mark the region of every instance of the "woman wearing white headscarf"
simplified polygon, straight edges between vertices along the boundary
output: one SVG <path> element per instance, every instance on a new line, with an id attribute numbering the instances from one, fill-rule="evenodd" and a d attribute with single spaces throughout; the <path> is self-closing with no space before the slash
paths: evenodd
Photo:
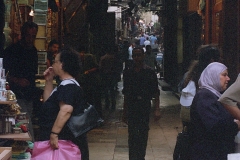
<path id="1" fill-rule="evenodd" d="M 234 118 L 232 116 L 222 105 L 218 100 L 218 99 L 223 91 L 226 90 L 229 80 L 227 68 L 226 66 L 222 64 L 217 62 L 213 62 L 208 65 L 203 71 L 200 77 L 199 82 L 199 90 L 194 97 L 190 111 L 191 123 L 190 136 L 192 141 L 190 155 L 190 160 L 226 160 L 229 153 L 233 153 L 235 145 L 234 142 L 235 135 L 237 134 L 240 127 L 240 122 L 234 122 Z"/>

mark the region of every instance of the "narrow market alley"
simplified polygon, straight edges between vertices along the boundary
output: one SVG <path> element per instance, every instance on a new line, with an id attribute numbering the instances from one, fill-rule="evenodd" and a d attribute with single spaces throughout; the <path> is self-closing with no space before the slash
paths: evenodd
<path id="1" fill-rule="evenodd" d="M 90 155 L 90 160 L 128 160 L 128 128 L 125 123 L 121 122 L 121 118 L 123 102 L 123 96 L 121 92 L 122 88 L 122 82 L 119 82 L 119 87 L 117 95 L 117 106 L 115 111 L 105 110 L 103 111 L 105 119 L 104 125 L 89 132 L 88 136 Z M 163 91 L 160 86 L 161 91 L 160 94 L 160 102 L 162 117 L 158 122 L 154 122 L 152 113 L 151 111 L 150 128 L 148 142 L 147 150 L 145 160 L 172 160 L 173 153 L 177 135 L 181 130 L 181 121 L 179 115 L 180 107 L 178 98 L 170 91 Z"/>

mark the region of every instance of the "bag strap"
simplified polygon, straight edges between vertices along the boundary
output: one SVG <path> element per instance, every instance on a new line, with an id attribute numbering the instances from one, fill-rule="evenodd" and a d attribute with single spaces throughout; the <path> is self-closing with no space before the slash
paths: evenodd
<path id="1" fill-rule="evenodd" d="M 76 80 L 70 79 L 68 79 L 77 85 L 79 88 L 80 86 L 77 82 L 76 84 Z M 85 100 L 84 99 L 84 104 L 86 104 L 86 107 L 87 109 L 90 104 Z"/>
<path id="2" fill-rule="evenodd" d="M 74 80 L 70 79 L 70 81 L 71 81 L 77 85 L 77 84 Z"/>
<path id="3" fill-rule="evenodd" d="M 65 79 L 67 80 L 63 80 L 60 84 L 61 85 L 74 84 L 75 84 L 80 87 L 80 84 L 74 79 Z M 73 82 L 73 83 L 72 84 L 72 82 Z"/>

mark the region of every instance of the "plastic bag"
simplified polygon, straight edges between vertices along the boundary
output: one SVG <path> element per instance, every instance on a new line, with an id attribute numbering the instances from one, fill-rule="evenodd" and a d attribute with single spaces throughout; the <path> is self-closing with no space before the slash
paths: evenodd
<path id="1" fill-rule="evenodd" d="M 68 140 L 60 140 L 58 141 L 59 149 L 53 150 L 50 146 L 50 145 L 49 141 L 42 141 L 34 142 L 33 152 L 31 158 L 31 160 L 81 160 L 81 154 L 79 149 L 77 145 L 76 145 L 72 142 Z"/>

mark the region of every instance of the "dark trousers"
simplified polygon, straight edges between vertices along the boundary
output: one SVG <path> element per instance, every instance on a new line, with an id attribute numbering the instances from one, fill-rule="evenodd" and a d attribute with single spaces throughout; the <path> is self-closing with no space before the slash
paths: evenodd
<path id="1" fill-rule="evenodd" d="M 114 109 L 115 109 L 116 105 L 116 100 L 115 85 L 117 80 L 116 78 L 117 74 L 113 73 L 114 74 L 102 74 L 103 86 L 104 95 L 105 99 L 105 107 L 108 108 L 109 108 L 110 104 L 110 99 L 111 101 L 111 108 Z"/>
<path id="2" fill-rule="evenodd" d="M 75 143 L 79 148 L 81 153 L 81 160 L 89 160 L 89 150 L 88 146 L 87 137 L 86 135 L 84 135 L 77 137 L 78 138 L 72 140 L 74 144 Z"/>
<path id="3" fill-rule="evenodd" d="M 129 136 L 128 140 L 129 150 L 129 160 L 145 160 L 146 151 L 148 136 L 148 128 L 137 128 L 133 126 L 129 125 L 128 126 L 128 132 Z"/>
<path id="4" fill-rule="evenodd" d="M 96 109 L 101 117 L 102 117 L 102 112 L 101 95 L 101 87 L 97 85 L 90 83 L 88 83 L 83 85 L 82 84 L 82 88 L 84 92 L 84 99 L 89 103 L 95 106 Z"/>
<path id="5" fill-rule="evenodd" d="M 127 60 L 125 63 L 125 69 L 129 69 L 132 68 L 133 64 L 133 60 Z"/>
<path id="6" fill-rule="evenodd" d="M 128 107 L 128 130 L 129 138 L 128 136 L 129 154 L 129 160 L 145 160 L 146 150 L 148 138 L 149 124 L 149 116 L 151 105 L 150 100 L 138 100 L 127 103 Z"/>

